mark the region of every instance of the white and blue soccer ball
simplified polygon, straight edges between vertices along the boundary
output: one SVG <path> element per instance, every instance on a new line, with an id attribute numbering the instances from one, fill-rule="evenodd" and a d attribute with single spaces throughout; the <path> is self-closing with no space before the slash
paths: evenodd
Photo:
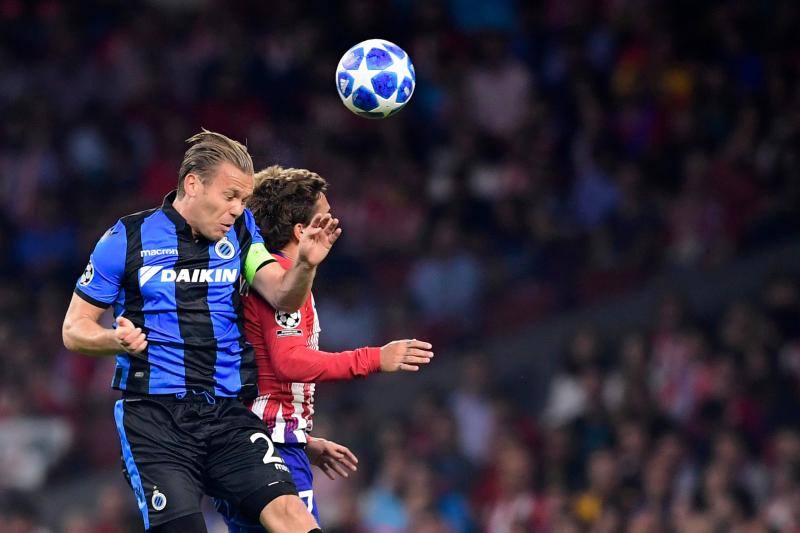
<path id="1" fill-rule="evenodd" d="M 351 111 L 362 117 L 380 119 L 396 113 L 408 103 L 414 91 L 416 78 L 414 68 L 410 58 L 406 52 L 396 45 L 383 39 L 368 39 L 354 46 L 345 53 L 339 62 L 336 73 L 337 90 L 345 106 Z"/>

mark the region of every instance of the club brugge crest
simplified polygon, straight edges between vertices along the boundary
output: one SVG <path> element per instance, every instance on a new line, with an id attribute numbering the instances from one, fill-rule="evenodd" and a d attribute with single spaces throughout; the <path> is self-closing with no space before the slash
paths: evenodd
<path id="1" fill-rule="evenodd" d="M 152 495 L 151 502 L 152 506 L 155 511 L 161 511 L 166 507 L 167 503 L 167 496 L 159 491 L 155 486 Z"/>
<path id="2" fill-rule="evenodd" d="M 217 241 L 214 248 L 215 252 L 221 259 L 228 260 L 234 257 L 236 250 L 234 246 L 227 237 L 223 237 L 221 240 Z"/>

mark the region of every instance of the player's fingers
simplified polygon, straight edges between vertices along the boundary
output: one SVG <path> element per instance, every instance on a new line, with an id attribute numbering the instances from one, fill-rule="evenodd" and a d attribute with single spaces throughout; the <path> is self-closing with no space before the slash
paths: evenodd
<path id="1" fill-rule="evenodd" d="M 426 364 L 430 362 L 430 358 L 425 357 L 411 356 L 406 356 L 403 361 L 404 364 Z"/>
<path id="2" fill-rule="evenodd" d="M 126 328 L 133 328 L 134 326 L 132 322 L 122 315 L 121 315 L 116 318 L 116 322 L 119 327 Z"/>
<path id="3" fill-rule="evenodd" d="M 303 236 L 311 238 L 319 234 L 323 231 L 323 228 L 319 227 L 306 227 L 303 231 Z"/>
<path id="4" fill-rule="evenodd" d="M 137 328 L 137 329 L 131 331 L 122 337 L 121 341 L 130 345 L 143 341 L 147 338 L 144 332 Z"/>
<path id="5" fill-rule="evenodd" d="M 401 363 L 398 370 L 405 371 L 415 372 L 419 370 L 419 367 L 414 365 L 405 363 Z"/>
<path id="6" fill-rule="evenodd" d="M 337 228 L 329 238 L 329 242 L 332 244 L 341 236 L 342 232 L 342 228 Z"/>
<path id="7" fill-rule="evenodd" d="M 330 223 L 332 218 L 330 214 L 326 212 L 326 214 L 320 216 L 319 220 L 316 226 L 314 226 L 324 230 Z"/>
<path id="8" fill-rule="evenodd" d="M 406 355 L 413 356 L 430 358 L 434 356 L 433 352 L 414 348 L 410 348 L 406 350 Z"/>
<path id="9" fill-rule="evenodd" d="M 359 462 L 357 458 L 353 452 L 347 448 L 343 446 L 342 445 L 342 450 L 343 458 L 345 458 L 351 463 L 354 465 L 358 463 Z"/>
<path id="10" fill-rule="evenodd" d="M 340 462 L 335 461 L 330 464 L 331 468 L 340 476 L 344 478 L 348 478 L 349 476 L 349 472 L 344 468 Z"/>
<path id="11" fill-rule="evenodd" d="M 339 220 L 333 217 L 325 227 L 324 229 L 325 233 L 329 235 L 333 233 L 337 229 L 339 222 Z"/>
<path id="12" fill-rule="evenodd" d="M 314 215 L 308 227 L 309 228 L 316 228 L 320 227 L 320 223 L 323 217 L 323 215 L 319 213 L 315 215 Z"/>
<path id="13" fill-rule="evenodd" d="M 145 341 L 141 343 L 134 346 L 131 346 L 129 349 L 130 352 L 137 354 L 143 353 L 147 347 L 148 343 Z"/>
<path id="14" fill-rule="evenodd" d="M 432 350 L 432 346 L 429 342 L 421 341 L 416 339 L 412 339 L 406 342 L 409 348 L 415 348 L 423 350 Z"/>
<path id="15" fill-rule="evenodd" d="M 357 465 L 350 460 L 350 459 L 346 457 L 342 457 L 344 458 L 339 459 L 339 464 L 343 465 L 344 466 L 350 470 L 354 472 L 357 471 Z"/>
<path id="16" fill-rule="evenodd" d="M 132 327 L 134 328 L 118 328 L 121 329 L 127 332 L 125 336 L 128 337 L 132 335 L 137 334 L 142 332 L 142 328 Z"/>
<path id="17" fill-rule="evenodd" d="M 330 479 L 335 481 L 336 477 L 332 472 L 327 464 L 324 463 L 319 466 L 323 473 Z"/>
<path id="18" fill-rule="evenodd" d="M 357 469 L 356 463 L 358 462 L 355 456 L 346 448 L 342 446 L 334 455 L 335 459 L 340 463 L 344 465 L 355 472 Z"/>

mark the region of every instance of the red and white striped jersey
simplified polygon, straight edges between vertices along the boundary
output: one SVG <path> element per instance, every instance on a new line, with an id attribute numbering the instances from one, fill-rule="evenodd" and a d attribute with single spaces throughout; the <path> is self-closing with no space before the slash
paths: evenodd
<path id="1" fill-rule="evenodd" d="M 266 422 L 272 441 L 278 443 L 307 443 L 306 435 L 311 431 L 314 408 L 314 390 L 316 382 L 350 379 L 365 376 L 380 369 L 380 348 L 361 348 L 351 351 L 335 353 L 320 351 L 318 346 L 321 329 L 313 297 L 310 293 L 302 308 L 292 313 L 277 311 L 258 294 L 253 291 L 243 297 L 246 338 L 254 347 L 257 366 L 259 395 L 250 405 L 251 410 Z M 284 269 L 291 268 L 291 261 L 279 254 L 272 254 Z"/>

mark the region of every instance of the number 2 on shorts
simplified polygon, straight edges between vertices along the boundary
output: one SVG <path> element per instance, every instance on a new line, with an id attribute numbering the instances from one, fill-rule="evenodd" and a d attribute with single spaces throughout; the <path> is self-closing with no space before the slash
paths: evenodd
<path id="1" fill-rule="evenodd" d="M 266 441 L 267 445 L 267 451 L 263 458 L 263 462 L 266 464 L 273 463 L 283 463 L 282 458 L 278 455 L 274 455 L 274 446 L 271 440 L 264 433 L 258 432 L 251 435 L 250 439 L 252 443 L 255 443 L 257 440 L 262 439 Z"/>

